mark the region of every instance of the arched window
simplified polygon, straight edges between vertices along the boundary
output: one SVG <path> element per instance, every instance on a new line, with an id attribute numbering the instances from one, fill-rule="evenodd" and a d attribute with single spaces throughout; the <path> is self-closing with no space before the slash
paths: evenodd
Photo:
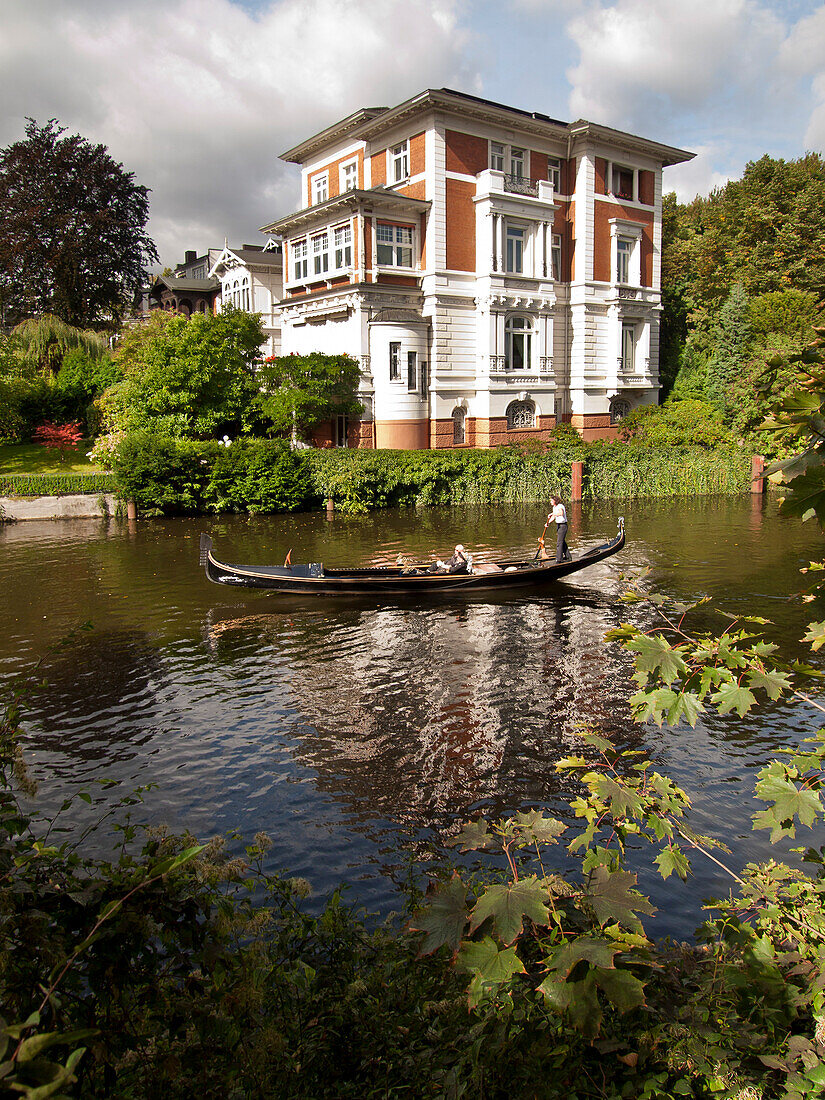
<path id="1" fill-rule="evenodd" d="M 232 305 L 236 308 L 240 308 L 240 297 L 239 282 L 235 280 L 232 287 Z"/>
<path id="2" fill-rule="evenodd" d="M 614 425 L 619 423 L 623 418 L 627 416 L 630 411 L 630 404 L 627 400 L 619 398 L 613 398 L 610 403 L 610 422 Z"/>
<path id="3" fill-rule="evenodd" d="M 250 307 L 250 290 L 248 277 L 242 282 L 242 299 L 241 308 L 246 311 L 249 311 Z"/>
<path id="4" fill-rule="evenodd" d="M 453 423 L 453 441 L 454 445 L 465 443 L 465 426 L 466 412 L 463 408 L 457 407 L 453 411 L 452 415 Z"/>
<path id="5" fill-rule="evenodd" d="M 535 407 L 533 403 L 529 401 L 515 401 L 508 406 L 506 412 L 508 430 L 523 428 L 533 428 L 536 426 Z"/>
<path id="6" fill-rule="evenodd" d="M 506 369 L 512 371 L 519 371 L 530 370 L 532 365 L 532 322 L 528 317 L 515 315 L 507 318 L 505 325 L 505 355 Z"/>

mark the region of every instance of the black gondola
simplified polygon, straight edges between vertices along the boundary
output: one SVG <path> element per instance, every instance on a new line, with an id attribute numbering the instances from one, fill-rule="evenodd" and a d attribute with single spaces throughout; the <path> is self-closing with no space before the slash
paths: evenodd
<path id="1" fill-rule="evenodd" d="M 612 540 L 586 551 L 577 557 L 560 563 L 550 560 L 527 559 L 503 560 L 474 564 L 468 573 L 428 572 L 428 566 L 386 566 L 342 569 L 330 568 L 318 563 L 277 566 L 257 566 L 223 563 L 213 555 L 211 537 L 205 534 L 200 536 L 200 560 L 210 581 L 229 586 L 305 595 L 356 595 L 478 591 L 513 588 L 543 587 L 603 560 L 620 551 L 625 543 L 624 520 L 619 518 L 618 533 Z"/>

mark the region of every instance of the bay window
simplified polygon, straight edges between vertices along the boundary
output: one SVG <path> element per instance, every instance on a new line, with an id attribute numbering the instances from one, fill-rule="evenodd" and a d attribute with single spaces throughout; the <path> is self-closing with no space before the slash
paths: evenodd
<path id="1" fill-rule="evenodd" d="M 312 238 L 313 268 L 315 275 L 323 275 L 328 271 L 329 261 L 328 234 L 325 232 Z"/>
<path id="2" fill-rule="evenodd" d="M 623 323 L 621 333 L 621 369 L 623 373 L 632 375 L 634 373 L 636 340 L 636 326 L 632 323 Z"/>
<path id="3" fill-rule="evenodd" d="M 515 274 L 522 274 L 524 270 L 524 251 L 526 231 L 523 227 L 508 224 L 506 228 L 506 271 Z"/>
<path id="4" fill-rule="evenodd" d="M 400 381 L 400 366 L 401 346 L 400 342 L 389 342 L 389 377 L 390 381 Z"/>
<path id="5" fill-rule="evenodd" d="M 551 273 L 553 280 L 560 281 L 561 277 L 561 269 L 562 253 L 561 236 L 554 234 L 551 238 Z"/>
<path id="6" fill-rule="evenodd" d="M 531 369 L 532 359 L 532 325 L 530 319 L 522 316 L 512 316 L 507 319 L 505 326 L 505 366 L 507 371 L 523 371 Z"/>
<path id="7" fill-rule="evenodd" d="M 334 248 L 335 268 L 339 270 L 351 266 L 352 262 L 351 225 L 346 223 L 346 225 L 335 227 L 334 232 Z"/>
<path id="8" fill-rule="evenodd" d="M 376 227 L 376 245 L 377 261 L 379 265 L 409 268 L 413 268 L 413 231 L 412 227 L 379 222 Z"/>
<path id="9" fill-rule="evenodd" d="M 292 243 L 294 280 L 306 279 L 308 275 L 308 248 L 306 238 Z"/>

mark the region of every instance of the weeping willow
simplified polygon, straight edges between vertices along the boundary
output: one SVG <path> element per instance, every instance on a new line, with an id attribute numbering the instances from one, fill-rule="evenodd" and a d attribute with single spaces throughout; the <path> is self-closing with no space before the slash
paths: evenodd
<path id="1" fill-rule="evenodd" d="M 58 371 L 63 358 L 69 350 L 80 349 L 93 359 L 100 359 L 105 353 L 108 346 L 106 336 L 92 331 L 75 328 L 54 315 L 46 313 L 34 318 L 27 319 L 16 326 L 12 332 L 25 356 L 36 363 L 44 375 L 53 375 Z"/>

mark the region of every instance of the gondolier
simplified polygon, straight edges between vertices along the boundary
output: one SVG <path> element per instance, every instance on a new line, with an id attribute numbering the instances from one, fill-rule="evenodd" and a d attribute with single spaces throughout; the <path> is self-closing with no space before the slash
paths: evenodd
<path id="1" fill-rule="evenodd" d="M 552 511 L 548 516 L 548 523 L 555 522 L 557 526 L 557 533 L 556 564 L 572 560 L 566 541 L 566 535 L 568 528 L 566 508 L 558 496 L 551 496 Z"/>

